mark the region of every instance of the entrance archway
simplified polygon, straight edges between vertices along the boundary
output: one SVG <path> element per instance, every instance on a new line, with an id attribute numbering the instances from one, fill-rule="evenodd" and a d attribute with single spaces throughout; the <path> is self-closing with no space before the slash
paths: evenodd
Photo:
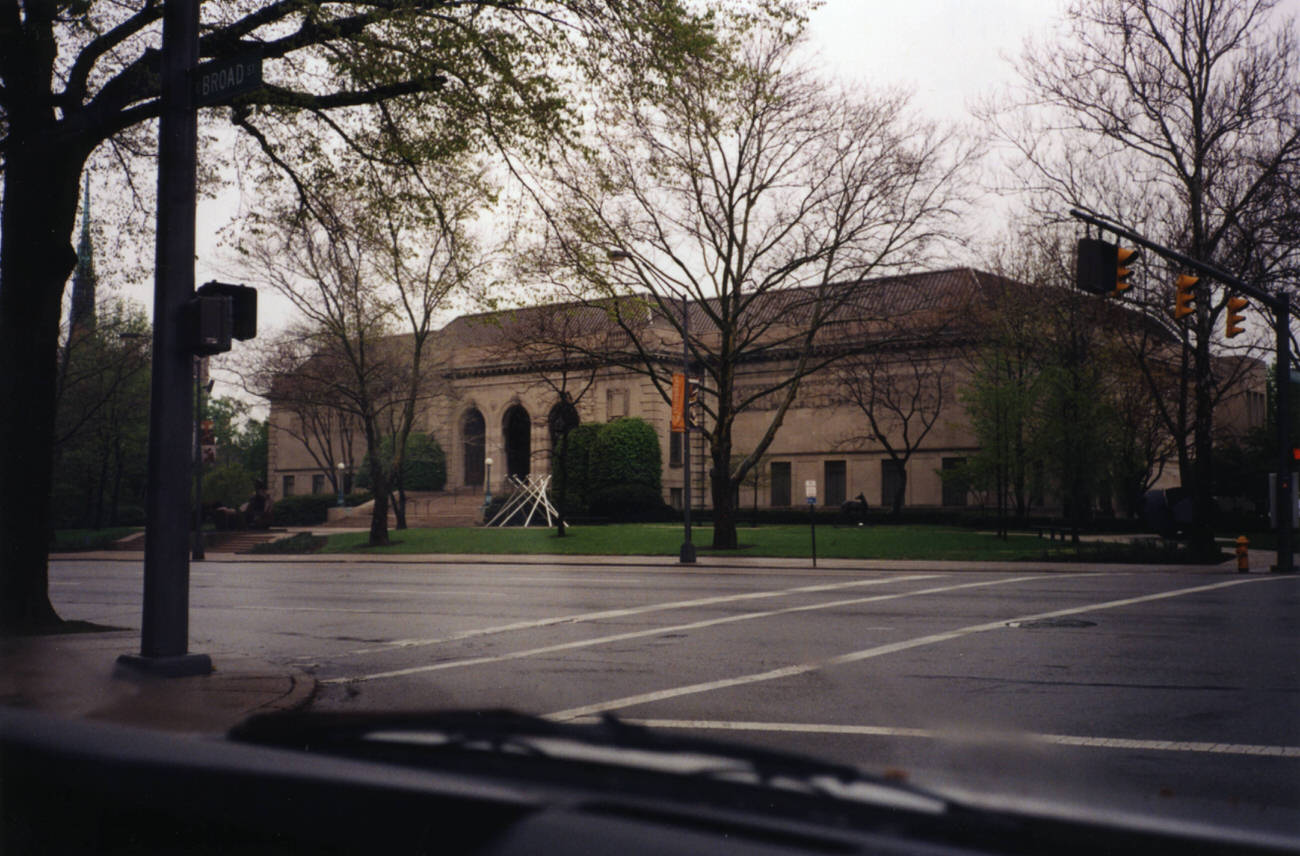
<path id="1" fill-rule="evenodd" d="M 502 432 L 504 440 L 506 457 L 506 475 L 515 475 L 524 480 L 530 474 L 531 452 L 531 419 L 526 409 L 519 405 L 514 405 L 505 412 L 502 425 Z"/>
<path id="2" fill-rule="evenodd" d="M 464 483 L 467 486 L 482 486 L 485 478 L 485 421 L 481 412 L 474 407 L 465 414 L 462 424 L 462 435 Z"/>

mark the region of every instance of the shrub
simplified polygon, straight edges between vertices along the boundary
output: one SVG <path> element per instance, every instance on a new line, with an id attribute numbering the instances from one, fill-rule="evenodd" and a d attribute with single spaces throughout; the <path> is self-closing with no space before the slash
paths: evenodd
<path id="1" fill-rule="evenodd" d="M 413 431 L 408 437 L 401 471 L 404 490 L 433 491 L 442 490 L 446 482 L 446 463 L 444 451 L 438 442 L 430 435 Z M 363 460 L 355 482 L 359 488 L 367 489 L 371 488 L 369 455 Z M 380 460 L 386 463 L 391 461 L 393 453 L 393 439 L 386 436 L 381 442 L 379 452 Z"/>
<path id="2" fill-rule="evenodd" d="M 589 505 L 589 495 L 594 485 L 591 479 L 590 464 L 592 449 L 601 430 L 605 427 L 604 423 L 584 423 L 570 430 L 563 441 L 553 461 L 555 469 L 552 491 L 557 505 L 561 510 L 584 512 Z"/>
<path id="3" fill-rule="evenodd" d="M 650 488 L 658 495 L 661 491 L 662 462 L 658 435 L 649 423 L 639 418 L 623 418 L 607 424 L 599 431 L 591 455 L 591 480 L 596 490 L 625 485 L 636 485 Z"/>
<path id="4" fill-rule="evenodd" d="M 233 463 L 215 467 L 204 475 L 202 483 L 204 505 L 222 505 L 232 508 L 237 508 L 248 501 L 254 490 L 254 477 L 240 464 Z"/>
<path id="5" fill-rule="evenodd" d="M 663 502 L 660 491 L 648 485 L 640 484 L 622 484 L 607 486 L 594 491 L 591 498 L 592 512 L 616 521 L 629 522 L 659 521 L 673 519 L 676 513 Z"/>
<path id="6" fill-rule="evenodd" d="M 277 526 L 292 525 L 315 525 L 326 521 L 329 508 L 336 504 L 338 497 L 326 494 L 288 496 L 275 502 L 272 509 L 272 523 Z"/>

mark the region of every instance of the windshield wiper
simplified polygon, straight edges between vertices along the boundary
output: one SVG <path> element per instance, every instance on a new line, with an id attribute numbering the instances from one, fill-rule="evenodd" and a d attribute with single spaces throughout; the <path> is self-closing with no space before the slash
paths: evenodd
<path id="1" fill-rule="evenodd" d="M 905 783 L 869 775 L 851 766 L 820 761 L 799 755 L 711 739 L 672 734 L 621 721 L 609 713 L 592 723 L 562 723 L 505 710 L 396 714 L 316 713 L 274 714 L 251 718 L 231 731 L 229 737 L 240 742 L 391 760 L 394 752 L 402 752 L 406 763 L 420 763 L 431 755 L 458 753 L 486 753 L 497 756 L 520 756 L 682 776 L 707 781 L 779 790 L 854 803 L 940 815 L 948 808 L 948 800 Z"/>

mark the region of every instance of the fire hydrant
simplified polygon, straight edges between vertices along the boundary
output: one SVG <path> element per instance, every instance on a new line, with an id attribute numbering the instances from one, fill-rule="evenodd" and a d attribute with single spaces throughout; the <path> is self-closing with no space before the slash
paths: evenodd
<path id="1" fill-rule="evenodd" d="M 1236 549 L 1237 567 L 1238 573 L 1247 573 L 1249 569 L 1248 547 L 1249 543 L 1247 536 L 1238 536 L 1236 539 Z"/>

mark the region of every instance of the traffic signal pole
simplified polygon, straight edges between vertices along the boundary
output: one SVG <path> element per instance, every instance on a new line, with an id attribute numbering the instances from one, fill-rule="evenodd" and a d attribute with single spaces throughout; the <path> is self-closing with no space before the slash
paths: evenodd
<path id="1" fill-rule="evenodd" d="M 1199 274 L 1217 280 L 1232 290 L 1242 293 L 1273 310 L 1276 345 L 1276 432 L 1278 456 L 1275 490 L 1277 561 L 1274 571 L 1284 573 L 1294 572 L 1291 490 L 1292 475 L 1291 470 L 1292 458 L 1289 427 L 1290 369 L 1291 362 L 1289 324 L 1291 311 L 1289 294 L 1284 291 L 1274 294 L 1247 283 L 1215 267 L 1158 244 L 1112 221 L 1089 212 L 1071 208 L 1069 213 L 1072 217 L 1146 248 Z"/>
<path id="2" fill-rule="evenodd" d="M 161 57 L 158 197 L 156 231 L 153 349 L 149 424 L 143 607 L 140 654 L 120 656 L 118 664 L 132 670 L 168 677 L 211 673 L 212 665 L 208 655 L 188 653 L 188 622 L 191 447 L 193 356 L 182 330 L 182 309 L 194 292 L 197 118 L 192 99 L 190 74 L 198 58 L 199 0 L 165 0 Z"/>
<path id="3" fill-rule="evenodd" d="M 1276 378 L 1276 416 L 1278 451 L 1278 471 L 1275 506 L 1278 510 L 1276 522 L 1277 559 L 1274 570 L 1281 573 L 1294 572 L 1291 491 L 1291 482 L 1294 477 L 1290 470 L 1292 455 L 1289 433 L 1290 412 L 1289 408 L 1290 388 L 1290 344 L 1289 327 L 1290 305 L 1289 294 L 1284 291 L 1277 296 L 1274 308 L 1274 326 L 1277 343 Z"/>

